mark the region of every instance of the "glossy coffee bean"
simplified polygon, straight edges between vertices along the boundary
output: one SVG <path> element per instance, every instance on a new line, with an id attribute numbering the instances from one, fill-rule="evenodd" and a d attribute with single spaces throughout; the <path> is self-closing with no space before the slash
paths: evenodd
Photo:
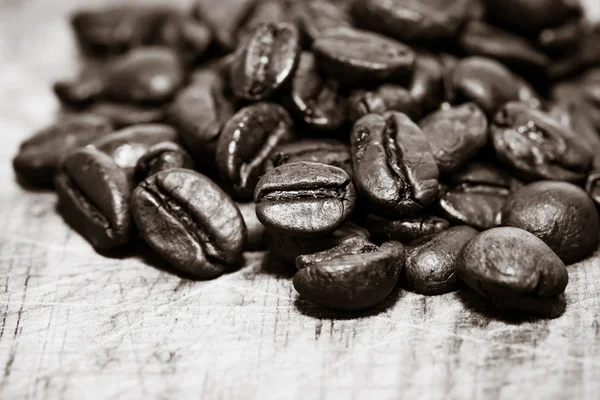
<path id="1" fill-rule="evenodd" d="M 224 78 L 216 71 L 212 69 L 203 69 L 194 74 L 191 82 L 178 93 L 168 111 L 168 120 L 177 130 L 184 144 L 198 161 L 203 164 L 210 165 L 214 164 L 216 149 L 220 133 L 224 124 L 235 112 L 234 104 L 226 94 Z"/>
<path id="2" fill-rule="evenodd" d="M 448 1 L 444 0 L 359 0 L 354 2 L 354 13 L 357 20 L 367 28 L 384 33 L 399 40 L 414 43 L 426 44 L 443 42 L 453 38 L 456 34 L 468 15 L 471 2 L 467 0 Z"/>
<path id="3" fill-rule="evenodd" d="M 521 187 L 521 183 L 516 180 L 505 171 L 494 165 L 474 162 L 468 164 L 450 177 L 451 187 L 439 198 L 439 207 L 443 216 L 454 222 L 468 225 L 481 230 L 489 229 L 500 225 L 501 219 L 501 211 L 507 198 L 516 190 Z"/>
<path id="4" fill-rule="evenodd" d="M 568 127 L 561 124 L 544 112 L 530 107 L 526 104 L 516 102 L 512 102 L 505 105 L 497 114 L 491 127 L 493 143 L 498 159 L 503 163 L 511 168 L 525 180 L 553 179 L 574 182 L 583 181 L 590 170 L 593 160 L 593 155 L 582 140 L 572 133 Z"/>
<path id="5" fill-rule="evenodd" d="M 595 251 L 598 246 L 600 234 L 600 224 L 598 214 L 593 202 L 584 190 L 570 183 L 553 181 L 542 181 L 529 184 L 514 192 L 505 202 L 502 212 L 502 224 L 523 229 L 535 235 L 543 241 L 567 264 L 575 262 L 587 257 Z"/>
<path id="6" fill-rule="evenodd" d="M 57 172 L 55 184 L 63 217 L 97 250 L 102 251 L 110 250 L 128 242 L 132 233 L 131 215 L 129 202 L 132 188 L 124 170 L 117 165 L 111 157 L 93 147 L 88 147 L 71 152 L 61 163 Z"/>
<path id="7" fill-rule="evenodd" d="M 297 66 L 301 51 L 298 31 L 294 26 L 286 23 L 270 23 L 259 25 L 236 52 L 236 56 L 231 66 L 231 87 L 234 94 L 238 98 L 255 101 L 269 98 L 291 81 Z"/>
<path id="8" fill-rule="evenodd" d="M 435 56 L 429 53 L 421 52 L 417 56 L 412 81 L 409 87 L 409 92 L 415 103 L 419 105 L 420 113 L 424 115 L 438 108 L 444 98 L 444 88 L 443 83 L 444 71 L 444 67 L 441 61 Z"/>
<path id="9" fill-rule="evenodd" d="M 320 253 L 298 257 L 296 265 L 300 269 L 293 279 L 294 287 L 302 297 L 309 301 L 325 307 L 342 310 L 361 310 L 369 308 L 383 301 L 392 291 L 395 287 L 404 264 L 405 251 L 403 246 L 397 242 L 388 242 L 379 247 L 372 244 L 362 238 L 353 238 L 343 242 L 338 246 Z"/>
<path id="10" fill-rule="evenodd" d="M 248 38 L 257 27 L 262 24 L 274 24 L 286 22 L 295 25 L 295 22 L 291 20 L 291 12 L 289 4 L 285 1 L 277 0 L 258 0 L 248 16 L 238 28 L 236 35 L 238 45 Z"/>
<path id="11" fill-rule="evenodd" d="M 326 0 L 307 0 L 303 1 L 293 2 L 293 8 L 296 20 L 300 29 L 308 43 L 312 43 L 321 33 L 328 29 L 340 27 L 347 27 L 352 25 L 350 16 L 344 4 L 338 4 L 334 1 Z"/>
<path id="12" fill-rule="evenodd" d="M 269 171 L 284 164 L 307 161 L 307 162 L 320 163 L 337 167 L 342 169 L 347 173 L 349 177 L 353 177 L 352 162 L 349 146 L 342 142 L 331 139 L 305 139 L 280 145 L 275 148 L 271 154 L 265 165 L 265 171 Z"/>
<path id="13" fill-rule="evenodd" d="M 404 114 L 395 112 L 388 112 L 383 115 L 369 114 L 357 121 L 351 133 L 351 148 L 355 180 L 359 191 L 376 211 L 392 215 L 408 215 L 417 213 L 428 207 L 436 198 L 438 191 L 438 169 L 428 141 L 421 129 Z"/>
<path id="14" fill-rule="evenodd" d="M 75 149 L 83 147 L 97 139 L 106 135 L 112 131 L 113 127 L 110 121 L 105 118 L 89 114 L 83 114 L 63 117 L 52 125 L 37 132 L 33 136 L 21 143 L 18 153 L 13 160 L 13 167 L 17 175 L 24 183 L 39 187 L 47 187 L 52 186 L 57 167 L 62 157 Z"/>
<path id="15" fill-rule="evenodd" d="M 109 120 L 113 125 L 117 129 L 139 124 L 161 123 L 164 122 L 166 112 L 165 107 L 161 105 L 153 106 L 146 106 L 133 104 L 102 101 L 93 104 L 85 108 L 85 112 L 103 117 Z"/>
<path id="16" fill-rule="evenodd" d="M 67 104 L 73 104 L 80 105 L 102 100 L 148 104 L 164 103 L 170 100 L 182 84 L 184 79 L 184 73 L 182 65 L 175 52 L 167 49 L 158 47 L 145 47 L 135 49 L 96 68 L 87 69 L 74 81 L 59 82 L 55 84 L 54 91 L 61 101 Z"/>
<path id="17" fill-rule="evenodd" d="M 310 52 L 305 52 L 301 55 L 299 64 L 292 81 L 291 94 L 291 105 L 296 113 L 309 127 L 322 130 L 335 130 L 340 128 L 346 121 L 346 99 L 340 92 L 340 84 L 332 78 L 323 76 L 318 70 L 314 56 Z"/>
<path id="18" fill-rule="evenodd" d="M 449 228 L 451 224 L 446 220 L 436 216 L 426 215 L 411 217 L 407 217 L 396 219 L 390 219 L 369 212 L 364 223 L 365 228 L 370 232 L 375 243 L 380 243 L 391 240 L 405 243 L 409 243 L 418 240 L 424 240 L 432 236 Z"/>
<path id="19" fill-rule="evenodd" d="M 221 177 L 235 195 L 243 199 L 252 199 L 254 189 L 264 170 L 264 165 L 273 150 L 278 145 L 290 141 L 293 137 L 293 125 L 288 113 L 284 108 L 273 103 L 259 102 L 241 109 L 226 122 L 221 133 L 217 147 L 216 160 Z"/>
<path id="20" fill-rule="evenodd" d="M 586 181 L 585 189 L 588 195 L 593 201 L 595 203 L 596 207 L 600 207 L 600 172 L 595 171 L 589 175 Z"/>
<path id="21" fill-rule="evenodd" d="M 351 179 L 342 169 L 324 164 L 308 162 L 296 162 L 282 165 L 270 171 L 261 178 L 256 187 L 254 198 L 258 219 L 267 227 L 295 235 L 318 235 L 333 232 L 349 219 L 354 208 L 355 198 L 355 190 Z"/>
<path id="22" fill-rule="evenodd" d="M 366 90 L 362 89 L 353 91 L 350 96 L 348 102 L 348 112 L 350 121 L 353 123 L 369 113 L 383 114 L 388 111 L 396 111 L 404 113 L 414 120 L 420 118 L 421 112 L 419 103 L 413 97 L 409 91 L 403 87 L 393 84 L 384 84 L 373 90 Z"/>
<path id="23" fill-rule="evenodd" d="M 363 228 L 350 222 L 348 222 L 332 233 L 320 236 L 298 236 L 286 234 L 278 230 L 265 229 L 265 239 L 267 247 L 270 253 L 279 259 L 284 263 L 294 265 L 296 257 L 301 255 L 310 254 L 330 249 L 338 245 L 347 239 L 359 236 L 363 237 L 368 240 L 370 237 L 369 232 Z"/>
<path id="24" fill-rule="evenodd" d="M 468 226 L 455 226 L 437 234 L 430 240 L 422 244 L 407 247 L 405 268 L 403 272 L 405 278 L 404 285 L 409 289 L 417 293 L 429 295 L 437 295 L 458 290 L 459 282 L 456 272 L 456 260 L 460 251 L 465 244 L 480 232 Z"/>
<path id="25" fill-rule="evenodd" d="M 323 31 L 313 43 L 312 49 L 317 61 L 317 65 L 329 75 L 350 86 L 357 87 L 374 84 L 392 79 L 401 80 L 411 75 L 414 67 L 415 54 L 410 48 L 401 43 L 377 34 L 349 27 L 341 27 Z"/>
<path id="26" fill-rule="evenodd" d="M 141 235 L 146 242 L 175 269 L 192 277 L 200 279 L 212 278 L 221 274 L 240 261 L 245 244 L 247 232 L 241 214 L 234 202 L 216 184 L 206 177 L 194 171 L 185 169 L 170 169 L 151 176 L 141 183 L 135 190 L 132 196 L 132 213 Z"/>
<path id="27" fill-rule="evenodd" d="M 470 160 L 487 143 L 488 135 L 488 125 L 486 116 L 480 108 L 473 103 L 466 104 L 441 109 L 431 114 L 421 121 L 419 125 L 429 141 L 432 153 L 437 164 L 440 174 L 447 174 L 455 171 Z"/>
<path id="28" fill-rule="evenodd" d="M 559 316 L 564 310 L 566 305 L 562 296 L 568 281 L 567 269 L 558 256 L 541 240 L 529 232 L 514 227 L 502 227 L 488 230 L 471 239 L 461 250 L 456 263 L 456 271 L 459 278 L 475 291 L 491 300 L 498 307 L 523 310 L 529 313 L 551 318 Z"/>
<path id="29" fill-rule="evenodd" d="M 462 31 L 458 39 L 458 44 L 460 48 L 466 55 L 475 56 L 483 56 L 497 60 L 508 66 L 523 67 L 531 68 L 536 71 L 542 71 L 549 66 L 550 60 L 545 54 L 537 50 L 529 41 L 524 38 L 481 21 L 470 21 Z"/>
<path id="30" fill-rule="evenodd" d="M 256 205 L 252 202 L 246 203 L 236 203 L 245 224 L 247 232 L 247 239 L 244 251 L 254 251 L 263 250 L 266 244 L 265 237 L 265 227 L 258 219 L 256 215 Z"/>
<path id="31" fill-rule="evenodd" d="M 161 142 L 149 148 L 147 152 L 140 157 L 135 168 L 135 173 L 136 181 L 141 181 L 152 175 L 162 171 L 177 168 L 190 169 L 194 169 L 194 163 L 191 157 L 187 151 L 175 143 L 171 142 Z"/>
<path id="32" fill-rule="evenodd" d="M 481 57 L 475 56 L 460 60 L 454 71 L 452 78 L 453 91 L 459 98 L 476 103 L 489 117 L 493 117 L 496 111 L 506 103 L 510 101 L 521 101 L 528 102 L 533 105 L 538 105 L 539 101 L 533 89 L 524 81 L 518 77 L 497 61 Z"/>
<path id="33" fill-rule="evenodd" d="M 197 18 L 208 26 L 213 33 L 214 38 L 220 48 L 227 52 L 234 50 L 237 44 L 237 37 L 238 29 L 249 16 L 258 0 L 204 0 L 195 2 L 194 14 Z"/>

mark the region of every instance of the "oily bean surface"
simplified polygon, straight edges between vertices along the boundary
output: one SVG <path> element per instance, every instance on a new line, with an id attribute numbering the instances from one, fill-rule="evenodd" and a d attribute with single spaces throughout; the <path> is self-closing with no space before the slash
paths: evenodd
<path id="1" fill-rule="evenodd" d="M 392 219 L 372 213 L 368 213 L 364 223 L 365 228 L 368 229 L 372 236 L 374 242 L 397 241 L 404 243 L 409 243 L 414 241 L 428 238 L 436 234 L 449 228 L 450 224 L 447 220 L 433 215 L 426 215 L 410 217 L 406 217 L 398 219 Z"/>
<path id="2" fill-rule="evenodd" d="M 411 119 L 416 120 L 420 117 L 421 113 L 419 104 L 408 90 L 401 86 L 393 84 L 384 84 L 373 90 L 366 90 L 362 89 L 353 91 L 350 95 L 348 101 L 348 112 L 350 121 L 354 123 L 364 116 L 371 113 L 382 114 L 388 111 L 397 111 L 408 115 Z"/>
<path id="3" fill-rule="evenodd" d="M 139 159 L 135 168 L 135 173 L 136 181 L 141 181 L 149 176 L 157 173 L 163 171 L 176 168 L 191 169 L 195 168 L 193 160 L 187 151 L 177 144 L 172 142 L 161 142 L 149 148 L 147 152 Z"/>

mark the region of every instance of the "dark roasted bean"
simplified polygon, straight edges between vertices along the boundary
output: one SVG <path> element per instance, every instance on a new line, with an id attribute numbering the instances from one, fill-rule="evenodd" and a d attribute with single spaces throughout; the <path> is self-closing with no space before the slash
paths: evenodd
<path id="1" fill-rule="evenodd" d="M 600 172 L 594 172 L 589 175 L 587 179 L 585 188 L 587 193 L 594 202 L 597 208 L 600 207 Z"/>
<path id="2" fill-rule="evenodd" d="M 431 114 L 420 122 L 420 127 L 429 141 L 432 153 L 437 164 L 440 174 L 447 174 L 453 172 L 470 160 L 487 143 L 488 133 L 488 125 L 486 117 L 482 110 L 473 103 L 467 103 L 463 105 L 445 108 Z"/>
<path id="3" fill-rule="evenodd" d="M 89 114 L 82 114 L 63 117 L 52 125 L 35 133 L 32 137 L 21 143 L 18 154 L 13 160 L 13 166 L 18 178 L 22 179 L 24 183 L 40 187 L 48 187 L 52 186 L 57 167 L 62 157 L 75 149 L 85 146 L 112 131 L 112 125 L 109 120 L 102 117 Z"/>
<path id="4" fill-rule="evenodd" d="M 253 197 L 254 189 L 264 170 L 264 165 L 270 154 L 277 145 L 291 140 L 293 136 L 293 127 L 292 122 L 286 110 L 281 106 L 271 103 L 262 102 L 250 105 L 237 112 L 224 126 L 218 142 L 216 158 L 220 174 L 225 183 L 231 188 L 235 195 L 243 199 L 249 199 Z"/>
<path id="5" fill-rule="evenodd" d="M 492 229 L 482 233 L 469 241 L 460 252 L 456 264 L 456 271 L 459 278 L 475 291 L 491 300 L 495 305 L 503 308 L 520 309 L 527 312 L 551 318 L 559 316 L 564 310 L 566 304 L 562 295 L 568 282 L 567 270 L 563 262 L 545 243 L 532 234 L 520 229 L 511 227 L 501 227 Z"/>
<path id="6" fill-rule="evenodd" d="M 194 163 L 189 153 L 175 143 L 171 142 L 161 142 L 149 148 L 147 152 L 140 157 L 135 168 L 135 173 L 136 181 L 141 181 L 152 175 L 162 171 L 177 168 L 190 169 L 194 169 Z"/>
<path id="7" fill-rule="evenodd" d="M 440 60 L 431 54 L 422 52 L 417 55 L 415 64 L 415 68 L 412 81 L 409 88 L 410 94 L 415 102 L 419 105 L 421 114 L 424 115 L 438 108 L 444 98 L 444 68 Z"/>
<path id="8" fill-rule="evenodd" d="M 354 208 L 355 192 L 351 179 L 342 169 L 325 164 L 308 162 L 297 162 L 282 165 L 270 171 L 261 178 L 256 187 L 254 198 L 258 218 L 265 226 L 295 235 L 320 235 L 333 232 L 349 219 Z"/>
<path id="9" fill-rule="evenodd" d="M 293 3 L 295 17 L 300 28 L 309 43 L 311 43 L 323 32 L 328 29 L 340 27 L 346 27 L 351 26 L 351 19 L 347 11 L 344 7 L 329 0 L 308 0 L 304 1 L 297 1 Z"/>
<path id="10" fill-rule="evenodd" d="M 458 290 L 459 286 L 455 263 L 459 253 L 466 242 L 476 236 L 479 232 L 471 227 L 463 226 L 455 226 L 439 233 L 425 243 L 414 246 L 408 246 L 406 253 L 406 264 L 403 272 L 405 277 L 404 283 L 407 288 L 421 294 L 434 295 L 446 293 Z"/>
<path id="11" fill-rule="evenodd" d="M 378 211 L 393 215 L 415 214 L 423 210 L 435 200 L 438 190 L 438 170 L 427 139 L 419 127 L 404 114 L 393 112 L 388 112 L 383 115 L 369 114 L 355 123 L 351 136 L 351 148 L 355 178 L 358 189 L 368 202 Z"/>
<path id="12" fill-rule="evenodd" d="M 309 127 L 324 130 L 335 130 L 340 128 L 346 120 L 346 99 L 340 92 L 340 85 L 335 79 L 324 76 L 318 71 L 314 56 L 308 52 L 303 52 L 297 70 L 292 81 L 291 96 L 291 104 L 296 112 Z"/>
<path id="13" fill-rule="evenodd" d="M 600 224 L 598 214 L 594 204 L 584 190 L 568 182 L 541 181 L 529 184 L 516 191 L 506 200 L 502 212 L 502 224 L 523 229 L 535 235 L 543 241 L 567 264 L 575 262 L 585 258 L 595 251 L 599 243 Z"/>
<path id="14" fill-rule="evenodd" d="M 450 224 L 447 220 L 436 216 L 427 215 L 412 217 L 408 217 L 397 219 L 390 219 L 371 213 L 366 216 L 364 225 L 370 232 L 374 242 L 379 243 L 392 240 L 404 243 L 409 243 L 414 241 L 428 238 L 436 234 L 449 228 Z"/>
<path id="15" fill-rule="evenodd" d="M 358 237 L 348 240 L 329 250 L 307 256 L 302 256 L 297 259 L 297 265 L 300 270 L 293 278 L 294 288 L 308 301 L 330 308 L 344 310 L 361 310 L 369 308 L 383 301 L 392 291 L 395 287 L 404 264 L 405 250 L 399 242 L 386 242 L 379 248 L 362 238 Z"/>
<path id="16" fill-rule="evenodd" d="M 388 111 L 396 111 L 404 113 L 414 120 L 420 119 L 421 113 L 420 106 L 408 90 L 400 86 L 393 84 L 384 84 L 373 90 L 369 91 L 361 89 L 353 91 L 350 96 L 348 102 L 348 112 L 350 121 L 353 123 L 369 113 L 383 114 Z"/>
<path id="17" fill-rule="evenodd" d="M 600 66 L 600 22 L 594 25 L 584 27 L 580 39 L 574 47 L 561 58 L 554 61 L 549 67 L 546 72 L 547 76 L 551 79 L 559 80 L 574 74 L 583 71 L 587 68 Z"/>
<path id="18" fill-rule="evenodd" d="M 236 56 L 231 66 L 231 87 L 236 97 L 253 101 L 267 99 L 291 81 L 298 63 L 301 51 L 298 32 L 294 26 L 286 23 L 270 24 L 260 24 L 237 51 Z"/>
<path id="19" fill-rule="evenodd" d="M 547 114 L 522 103 L 512 102 L 507 104 L 497 113 L 491 128 L 493 143 L 498 159 L 514 170 L 525 180 L 553 179 L 574 182 L 583 181 L 592 167 L 593 155 L 582 140 L 572 133 L 568 127 L 559 123 Z"/>
<path id="20" fill-rule="evenodd" d="M 128 242 L 132 232 L 132 226 L 129 202 L 132 188 L 124 170 L 117 165 L 111 157 L 93 147 L 88 147 L 76 150 L 67 156 L 61 163 L 57 172 L 55 184 L 63 216 L 96 250 L 103 251 L 112 249 Z"/>
<path id="21" fill-rule="evenodd" d="M 141 235 L 148 244 L 175 269 L 195 278 L 204 279 L 218 276 L 240 261 L 247 236 L 246 228 L 239 210 L 233 201 L 216 184 L 206 177 L 194 171 L 185 169 L 171 169 L 151 176 L 141 183 L 135 190 L 132 196 L 132 213 Z"/>
<path id="22" fill-rule="evenodd" d="M 210 27 L 216 41 L 221 48 L 226 51 L 231 51 L 237 46 L 237 33 L 240 26 L 244 20 L 248 18 L 253 8 L 258 0 L 204 0 L 196 2 L 194 13 L 199 19 Z"/>
<path id="23" fill-rule="evenodd" d="M 289 18 L 290 14 L 290 10 L 286 1 L 278 0 L 258 0 L 249 15 L 244 21 L 237 31 L 237 43 L 239 44 L 244 42 L 260 24 L 275 24 L 285 22 L 294 24 Z"/>
<path id="24" fill-rule="evenodd" d="M 552 88 L 552 99 L 574 106 L 589 119 L 596 130 L 600 131 L 600 68 L 595 68 L 589 70 L 577 79 L 569 81 L 564 81 L 559 83 Z"/>
<path id="25" fill-rule="evenodd" d="M 263 250 L 265 246 L 265 227 L 258 219 L 256 215 L 256 207 L 254 202 L 247 203 L 236 203 L 243 219 L 247 230 L 247 239 L 244 251 L 254 251 Z"/>
<path id="26" fill-rule="evenodd" d="M 312 48 L 319 66 L 322 70 L 346 84 L 354 87 L 368 85 L 392 79 L 401 80 L 411 75 L 414 67 L 415 54 L 409 47 L 386 37 L 373 33 L 348 27 L 338 27 L 323 32 L 315 40 Z"/>

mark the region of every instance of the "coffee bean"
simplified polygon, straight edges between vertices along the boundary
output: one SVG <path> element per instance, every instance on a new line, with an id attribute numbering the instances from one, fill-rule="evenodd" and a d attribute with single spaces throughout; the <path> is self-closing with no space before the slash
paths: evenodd
<path id="1" fill-rule="evenodd" d="M 415 68 L 412 81 L 409 87 L 410 94 L 414 101 L 420 108 L 420 113 L 424 115 L 438 108 L 444 98 L 444 85 L 443 81 L 444 73 L 444 67 L 439 59 L 430 53 L 420 52 L 417 56 L 415 64 Z"/>
<path id="2" fill-rule="evenodd" d="M 295 142 L 283 144 L 276 147 L 265 164 L 265 171 L 269 171 L 275 168 L 285 164 L 305 161 L 330 165 L 343 169 L 351 178 L 353 177 L 352 162 L 349 146 L 342 142 L 331 139 L 304 139 Z"/>
<path id="3" fill-rule="evenodd" d="M 299 2 L 293 2 L 293 8 L 296 19 L 301 31 L 306 38 L 309 45 L 323 32 L 328 29 L 340 27 L 347 27 L 351 26 L 351 18 L 344 4 L 338 4 L 329 0 L 308 0 Z"/>
<path id="4" fill-rule="evenodd" d="M 342 310 L 363 310 L 371 307 L 383 301 L 393 290 L 397 282 L 404 263 L 405 252 L 403 246 L 397 242 L 388 242 L 378 247 L 361 238 L 354 238 L 342 243 L 338 247 L 310 256 L 299 257 L 296 265 L 301 269 L 293 278 L 294 287 L 302 297 L 311 302 L 330 308 Z"/>
<path id="5" fill-rule="evenodd" d="M 583 141 L 571 132 L 569 128 L 559 123 L 547 114 L 522 103 L 510 102 L 503 107 L 497 114 L 491 128 L 493 143 L 498 159 L 511 168 L 525 180 L 552 179 L 574 182 L 583 181 L 592 166 L 593 156 Z"/>
<path id="6" fill-rule="evenodd" d="M 441 174 L 447 174 L 453 172 L 470 160 L 486 144 L 488 136 L 488 125 L 486 117 L 482 110 L 473 103 L 467 103 L 462 105 L 441 109 L 431 114 L 421 121 L 419 125 L 429 141 L 434 158 Z"/>
<path id="7" fill-rule="evenodd" d="M 132 196 L 132 213 L 141 235 L 150 246 L 175 269 L 194 278 L 205 279 L 218 276 L 240 261 L 247 234 L 243 219 L 236 205 L 216 184 L 206 177 L 194 171 L 185 169 L 170 169 L 150 176 L 137 187 Z"/>
<path id="8" fill-rule="evenodd" d="M 118 166 L 110 156 L 93 147 L 88 146 L 70 153 L 61 163 L 56 174 L 55 186 L 59 198 L 60 208 L 64 218 L 98 251 L 110 250 L 128 242 L 132 233 L 132 226 L 129 202 L 132 188 L 124 170 Z"/>
<path id="9" fill-rule="evenodd" d="M 270 24 L 260 24 L 250 35 L 247 40 L 236 52 L 236 56 L 231 66 L 231 88 L 236 97 L 254 101 L 267 99 L 287 84 L 292 79 L 298 63 L 301 51 L 297 29 L 292 25 L 286 23 Z"/>
<path id="10" fill-rule="evenodd" d="M 596 23 L 590 26 L 585 26 L 582 32 L 579 40 L 573 48 L 562 57 L 554 60 L 546 70 L 546 74 L 550 79 L 557 80 L 565 78 L 580 72 L 584 72 L 587 68 L 599 66 L 600 62 L 600 23 Z"/>
<path id="11" fill-rule="evenodd" d="M 351 148 L 355 178 L 358 189 L 367 201 L 380 212 L 384 212 L 391 215 L 408 215 L 420 212 L 435 200 L 438 190 L 438 170 L 427 139 L 419 127 L 404 114 L 393 112 L 388 112 L 383 115 L 369 114 L 357 121 L 351 133 Z"/>
<path id="12" fill-rule="evenodd" d="M 406 264 L 403 273 L 405 277 L 404 283 L 407 288 L 417 293 L 429 295 L 437 295 L 458 290 L 459 286 L 455 263 L 459 253 L 466 242 L 479 234 L 478 230 L 465 226 L 455 226 L 437 234 L 427 242 L 414 246 L 408 246 L 406 252 Z"/>
<path id="13" fill-rule="evenodd" d="M 134 50 L 110 61 L 97 69 L 87 69 L 74 81 L 59 82 L 55 84 L 54 91 L 61 101 L 67 104 L 83 105 L 100 100 L 110 100 L 122 102 L 157 104 L 170 101 L 185 79 L 183 68 L 176 54 L 170 50 L 158 47 L 142 47 Z"/>
<path id="14" fill-rule="evenodd" d="M 373 84 L 392 79 L 401 80 L 411 75 L 414 67 L 415 54 L 411 49 L 403 44 L 374 33 L 348 27 L 339 27 L 324 31 L 314 41 L 312 49 L 320 68 L 328 74 L 353 87 Z"/>
<path id="15" fill-rule="evenodd" d="M 252 34 L 252 33 L 259 25 L 272 23 L 275 24 L 284 22 L 294 24 L 290 17 L 291 11 L 287 2 L 279 0 L 258 0 L 250 13 L 241 26 L 237 29 L 237 44 L 241 43 Z"/>
<path id="16" fill-rule="evenodd" d="M 195 2 L 194 14 L 197 18 L 204 23 L 209 26 L 219 47 L 226 52 L 235 49 L 237 42 L 237 33 L 239 28 L 245 19 L 247 19 L 258 0 L 204 0 Z"/>
<path id="17" fill-rule="evenodd" d="M 254 189 L 264 170 L 264 165 L 273 150 L 277 145 L 291 140 L 293 136 L 293 127 L 292 122 L 286 110 L 282 107 L 273 103 L 259 102 L 243 108 L 230 118 L 224 126 L 218 142 L 216 158 L 221 177 L 236 196 L 246 200 L 252 198 Z"/>
<path id="18" fill-rule="evenodd" d="M 451 187 L 440 197 L 439 204 L 440 210 L 443 216 L 454 222 L 468 225 L 481 230 L 489 229 L 500 225 L 501 219 L 501 211 L 507 198 L 516 190 L 523 185 L 504 171 L 493 165 L 476 162 L 471 162 L 450 177 Z"/>
<path id="19" fill-rule="evenodd" d="M 178 145 L 172 142 L 161 142 L 149 148 L 147 152 L 140 157 L 135 168 L 135 173 L 136 181 L 141 181 L 152 175 L 162 171 L 177 168 L 190 169 L 194 169 L 194 163 L 190 155 L 182 148 Z"/>
<path id="20" fill-rule="evenodd" d="M 349 219 L 354 208 L 355 192 L 351 179 L 342 169 L 325 164 L 306 162 L 297 162 L 280 166 L 270 171 L 261 178 L 256 187 L 254 199 L 257 206 L 256 211 L 258 218 L 265 226 L 283 231 L 289 234 L 300 235 L 317 235 L 333 232 Z"/>
<path id="21" fill-rule="evenodd" d="M 505 203 L 502 212 L 502 225 L 520 228 L 532 233 L 543 241 L 567 264 L 575 262 L 585 258 L 595 251 L 599 243 L 600 222 L 597 211 L 593 203 L 584 190 L 570 183 L 551 181 L 542 181 L 532 183 L 521 188 L 511 195 Z"/>
<path id="22" fill-rule="evenodd" d="M 471 239 L 462 249 L 456 262 L 456 271 L 459 278 L 475 291 L 491 300 L 497 306 L 505 308 L 515 308 L 546 317 L 557 317 L 564 311 L 565 305 L 562 295 L 568 282 L 568 275 L 565 265 L 555 253 L 541 240 L 532 234 L 520 229 L 511 227 L 502 227 L 488 230 Z"/>
<path id="23" fill-rule="evenodd" d="M 292 82 L 291 95 L 291 104 L 294 110 L 307 125 L 312 128 L 324 130 L 335 130 L 340 128 L 346 121 L 346 99 L 340 92 L 340 84 L 334 79 L 323 76 L 317 69 L 317 65 L 314 56 L 308 52 L 303 52 L 298 67 Z"/>
<path id="24" fill-rule="evenodd" d="M 600 173 L 596 171 L 590 174 L 587 179 L 585 188 L 587 193 L 594 202 L 597 208 L 600 206 Z"/>
<path id="25" fill-rule="evenodd" d="M 38 187 L 49 187 L 53 185 L 55 173 L 60 160 L 64 155 L 75 149 L 83 147 L 97 139 L 104 136 L 112 131 L 112 124 L 105 118 L 89 114 L 82 114 L 63 117 L 50 126 L 37 132 L 30 138 L 21 143 L 18 153 L 13 160 L 13 167 L 17 175 L 24 183 Z"/>
<path id="26" fill-rule="evenodd" d="M 95 103 L 85 108 L 85 112 L 103 117 L 107 119 L 118 129 L 134 125 L 141 124 L 159 123 L 164 122 L 166 112 L 164 107 L 160 105 L 156 106 L 147 106 L 132 104 L 103 101 Z"/>
<path id="27" fill-rule="evenodd" d="M 254 251 L 263 250 L 265 247 L 265 227 L 258 219 L 256 215 L 256 205 L 252 202 L 247 203 L 236 203 L 242 217 L 247 230 L 247 239 L 244 251 Z"/>
<path id="28" fill-rule="evenodd" d="M 383 33 L 402 41 L 422 44 L 441 43 L 454 37 L 467 17 L 471 3 L 469 0 L 448 1 L 444 0 L 359 0 L 354 2 L 354 15 L 361 24 L 372 30 Z"/>
<path id="29" fill-rule="evenodd" d="M 429 215 L 424 215 L 412 217 L 406 217 L 398 219 L 390 219 L 372 213 L 368 213 L 364 225 L 370 232 L 374 242 L 379 243 L 392 240 L 407 243 L 422 239 L 424 240 L 431 237 L 436 234 L 449 228 L 450 225 L 448 221 L 440 217 Z"/>
<path id="30" fill-rule="evenodd" d="M 573 80 L 560 82 L 552 87 L 552 99 L 576 108 L 588 118 L 596 130 L 600 130 L 600 97 L 600 68 L 589 70 L 578 78 Z"/>
<path id="31" fill-rule="evenodd" d="M 420 118 L 421 112 L 419 104 L 413 97 L 408 90 L 400 86 L 392 84 L 384 84 L 373 90 L 369 91 L 361 89 L 353 91 L 350 96 L 348 102 L 348 106 L 349 120 L 353 123 L 369 113 L 383 114 L 388 111 L 396 111 L 404 113 L 414 120 Z"/>

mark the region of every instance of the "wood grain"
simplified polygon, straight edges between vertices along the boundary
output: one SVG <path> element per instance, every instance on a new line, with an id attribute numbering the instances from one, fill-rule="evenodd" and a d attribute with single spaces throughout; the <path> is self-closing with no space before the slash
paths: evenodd
<path id="1" fill-rule="evenodd" d="M 280 399 L 327 399 L 331 398 L 424 399 L 597 399 L 600 392 L 600 254 L 569 268 L 568 309 L 561 318 L 549 321 L 507 319 L 486 312 L 485 305 L 458 293 L 430 298 L 402 291 L 373 313 L 347 316 L 320 310 L 298 299 L 286 271 L 261 267 L 261 254 L 248 254 L 245 268 L 209 282 L 190 282 L 157 268 L 158 261 L 132 255 L 113 260 L 96 255 L 88 244 L 65 225 L 55 211 L 56 197 L 51 193 L 28 193 L 15 184 L 10 161 L 22 139 L 51 120 L 57 107 L 49 87 L 53 80 L 73 74 L 76 55 L 65 19 L 66 12 L 85 1 L 4 0 L 0 5 L 0 231 L 0 399 L 110 399 L 123 398 Z"/>

